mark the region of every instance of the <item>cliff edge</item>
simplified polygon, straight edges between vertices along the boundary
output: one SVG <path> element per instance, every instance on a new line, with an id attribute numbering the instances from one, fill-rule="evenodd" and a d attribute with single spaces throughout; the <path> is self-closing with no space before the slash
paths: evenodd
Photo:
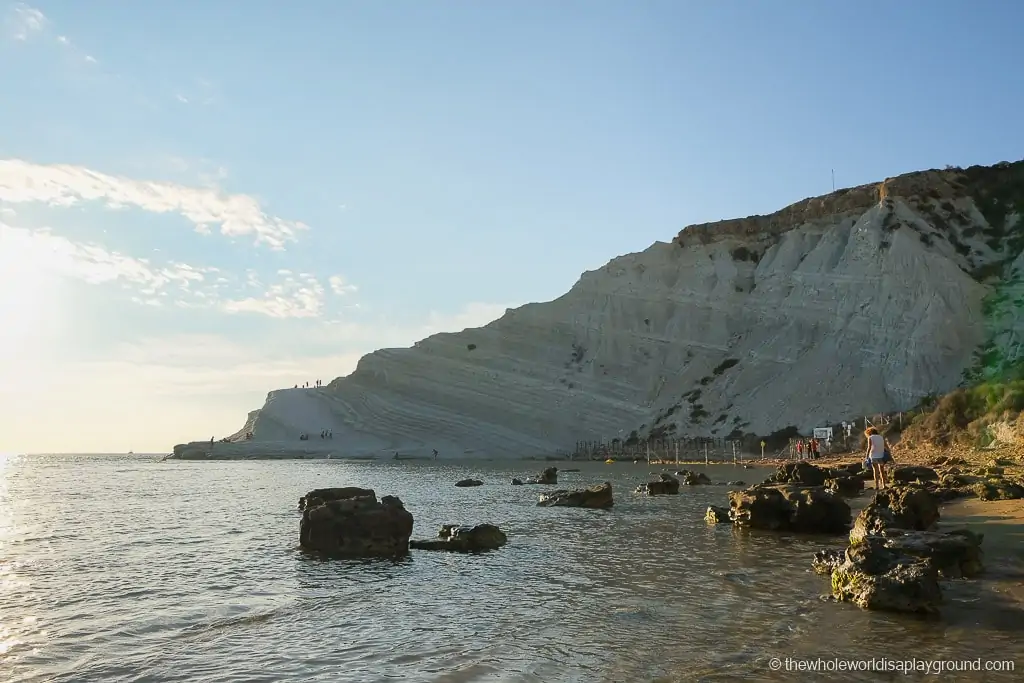
<path id="1" fill-rule="evenodd" d="M 378 350 L 362 358 L 354 372 L 320 389 L 275 390 L 232 439 L 300 445 L 298 434 L 333 430 L 332 450 L 343 455 L 440 453 L 442 457 L 525 457 L 572 450 L 577 440 L 611 439 L 630 435 L 724 436 L 745 433 L 767 434 L 790 425 L 806 429 L 863 414 L 906 409 L 926 395 L 945 392 L 1018 356 L 1024 237 L 1024 162 L 917 172 L 799 202 L 770 215 L 688 226 L 672 241 L 614 259 L 600 269 L 584 273 L 569 292 L 553 301 L 517 307 L 484 327 L 430 336 L 410 348 Z"/>

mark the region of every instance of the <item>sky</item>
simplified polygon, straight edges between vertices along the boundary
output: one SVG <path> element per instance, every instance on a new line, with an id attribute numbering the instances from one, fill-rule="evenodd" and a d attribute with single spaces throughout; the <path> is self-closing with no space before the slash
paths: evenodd
<path id="1" fill-rule="evenodd" d="M 233 434 L 272 389 L 349 374 L 361 355 L 381 347 L 407 346 L 432 333 L 482 325 L 514 306 L 559 297 L 587 270 L 672 237 L 689 224 L 768 212 L 833 188 L 856 185 L 915 170 L 1024 158 L 1022 4 L 1002 0 L 829 3 L 818 2 L 539 0 L 298 0 L 292 3 L 179 0 L 174 3 L 72 0 L 0 4 L 0 452 L 169 452 L 175 443 Z"/>

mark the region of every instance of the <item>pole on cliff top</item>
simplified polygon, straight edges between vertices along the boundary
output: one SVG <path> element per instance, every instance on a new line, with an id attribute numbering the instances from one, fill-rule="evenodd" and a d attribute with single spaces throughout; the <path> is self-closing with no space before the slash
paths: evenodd
<path id="1" fill-rule="evenodd" d="M 835 184 L 834 169 L 832 169 L 832 191 L 835 192 Z"/>

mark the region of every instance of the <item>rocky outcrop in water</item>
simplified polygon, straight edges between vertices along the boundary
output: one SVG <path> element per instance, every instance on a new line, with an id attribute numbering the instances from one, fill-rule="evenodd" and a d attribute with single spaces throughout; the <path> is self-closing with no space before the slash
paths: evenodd
<path id="1" fill-rule="evenodd" d="M 423 540 L 413 540 L 409 542 L 409 547 L 413 549 L 467 553 L 494 550 L 507 544 L 507 535 L 496 526 L 489 524 L 480 524 L 473 527 L 448 524 L 441 527 L 437 539 Z"/>
<path id="2" fill-rule="evenodd" d="M 658 480 L 648 482 L 637 487 L 635 492 L 651 496 L 658 495 L 675 495 L 679 493 L 680 485 L 680 481 L 671 475 L 666 473 L 661 473 Z"/>
<path id="3" fill-rule="evenodd" d="M 927 561 L 907 555 L 886 546 L 883 539 L 872 537 L 863 542 L 849 547 L 845 553 L 842 561 L 831 570 L 831 585 L 833 598 L 841 602 L 850 602 L 865 609 L 933 615 L 938 613 L 942 598 L 936 568 Z"/>
<path id="4" fill-rule="evenodd" d="M 483 485 L 484 482 L 482 480 L 474 479 L 464 479 L 459 481 L 454 484 L 455 487 L 474 487 Z"/>
<path id="5" fill-rule="evenodd" d="M 764 484 L 793 484 L 805 486 L 822 486 L 832 474 L 828 469 L 821 468 L 805 461 L 786 463 L 779 466 L 776 471 L 765 480 Z"/>
<path id="6" fill-rule="evenodd" d="M 289 389 L 272 392 L 233 439 L 253 433 L 255 442 L 296 444 L 300 434 L 330 429 L 347 454 L 411 452 L 519 457 L 572 449 L 578 440 L 635 431 L 640 438 L 665 434 L 716 437 L 737 433 L 769 434 L 793 424 L 802 430 L 854 415 L 905 410 L 931 393 L 943 394 L 959 384 L 981 346 L 997 354 L 1010 348 L 1024 321 L 1017 311 L 1018 295 L 992 297 L 1012 290 L 1023 264 L 1019 234 L 1023 163 L 921 172 L 805 200 L 771 214 L 685 227 L 675 238 L 618 258 L 582 276 L 569 292 L 551 302 L 522 305 L 483 327 L 434 335 L 409 348 L 380 350 L 361 358 L 355 371 L 319 390 Z"/>
<path id="7" fill-rule="evenodd" d="M 850 545 L 845 551 L 827 550 L 817 553 L 812 562 L 814 571 L 831 576 L 832 597 L 842 602 L 851 602 L 867 609 L 936 615 L 943 600 L 939 578 L 972 578 L 983 571 L 981 536 L 967 530 L 943 532 L 933 531 L 939 519 L 938 498 L 921 486 L 903 486 L 878 492 L 858 516 L 850 533 Z"/>
<path id="8" fill-rule="evenodd" d="M 678 476 L 681 483 L 688 486 L 701 485 L 708 485 L 712 484 L 711 479 L 703 473 L 684 469 L 676 472 L 676 476 Z"/>
<path id="9" fill-rule="evenodd" d="M 878 535 L 885 529 L 898 529 L 912 531 L 923 531 L 933 529 L 940 519 L 937 498 L 923 488 L 907 487 L 893 487 L 887 490 L 876 493 L 870 503 L 859 513 L 850 532 L 850 543 L 856 544 L 868 536 Z"/>
<path id="10" fill-rule="evenodd" d="M 306 494 L 300 502 L 303 513 L 300 525 L 300 545 L 304 548 L 339 557 L 395 557 L 407 554 L 413 526 L 413 518 L 398 497 L 384 495 L 379 502 L 371 489 L 348 488 L 318 489 Z"/>
<path id="11" fill-rule="evenodd" d="M 512 485 L 552 485 L 557 484 L 557 477 L 558 467 L 550 467 L 545 469 L 538 476 L 522 480 L 515 478 L 511 481 Z"/>
<path id="12" fill-rule="evenodd" d="M 591 486 L 585 489 L 563 490 L 556 490 L 540 495 L 537 505 L 543 506 L 579 507 L 604 509 L 612 507 L 614 503 L 611 482 Z"/>
<path id="13" fill-rule="evenodd" d="M 730 515 L 730 509 L 724 507 L 711 505 L 707 509 L 705 516 L 705 521 L 712 524 L 729 523 L 732 521 Z"/>
<path id="14" fill-rule="evenodd" d="M 821 487 L 808 487 L 796 485 L 760 485 L 741 491 L 730 492 L 730 518 L 738 525 L 757 529 L 815 533 L 846 533 L 849 529 L 852 516 L 850 507 L 844 500 Z"/>

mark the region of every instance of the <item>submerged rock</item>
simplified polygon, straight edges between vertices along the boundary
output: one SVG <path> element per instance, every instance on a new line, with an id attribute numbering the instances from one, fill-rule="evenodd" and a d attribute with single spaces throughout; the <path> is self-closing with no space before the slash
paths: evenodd
<path id="1" fill-rule="evenodd" d="M 484 482 L 482 480 L 474 479 L 464 479 L 455 483 L 454 486 L 459 487 L 474 487 L 483 485 Z"/>
<path id="2" fill-rule="evenodd" d="M 727 487 L 728 486 L 737 486 L 741 487 L 746 486 L 745 482 L 741 480 L 733 480 L 735 481 L 730 481 L 726 482 Z"/>
<path id="3" fill-rule="evenodd" d="M 497 549 L 507 544 L 507 535 L 496 526 L 489 524 L 480 524 L 475 526 L 445 525 L 441 527 L 437 539 L 421 540 L 413 540 L 409 542 L 409 547 L 413 549 L 446 551 L 451 552 L 479 552 Z"/>
<path id="4" fill-rule="evenodd" d="M 406 555 L 413 526 L 413 518 L 398 497 L 384 496 L 378 501 L 373 490 L 350 487 L 346 489 L 321 489 L 312 491 L 303 497 L 304 506 L 300 529 L 300 545 L 304 548 L 342 557 L 389 557 Z"/>
<path id="5" fill-rule="evenodd" d="M 675 473 L 680 479 L 681 483 L 688 486 L 699 485 L 708 485 L 712 484 L 711 479 L 703 473 L 684 469 Z"/>
<path id="6" fill-rule="evenodd" d="M 712 505 L 707 508 L 705 517 L 705 521 L 712 524 L 725 523 L 731 522 L 730 513 L 729 508 Z"/>
<path id="7" fill-rule="evenodd" d="M 611 508 L 613 504 L 612 486 L 609 481 L 604 483 L 592 486 L 585 489 L 565 490 L 557 490 L 539 495 L 538 506 L 555 506 L 597 508 Z"/>
<path id="8" fill-rule="evenodd" d="M 743 491 L 730 492 L 731 517 L 736 524 L 758 529 L 790 531 L 808 533 L 843 533 L 849 529 L 852 514 L 849 505 L 842 499 L 821 487 L 804 487 L 793 485 L 759 485 Z"/>
<path id="9" fill-rule="evenodd" d="M 648 482 L 637 487 L 636 492 L 648 495 L 674 495 L 679 493 L 680 481 L 671 475 L 666 473 L 662 473 L 659 480 Z"/>

